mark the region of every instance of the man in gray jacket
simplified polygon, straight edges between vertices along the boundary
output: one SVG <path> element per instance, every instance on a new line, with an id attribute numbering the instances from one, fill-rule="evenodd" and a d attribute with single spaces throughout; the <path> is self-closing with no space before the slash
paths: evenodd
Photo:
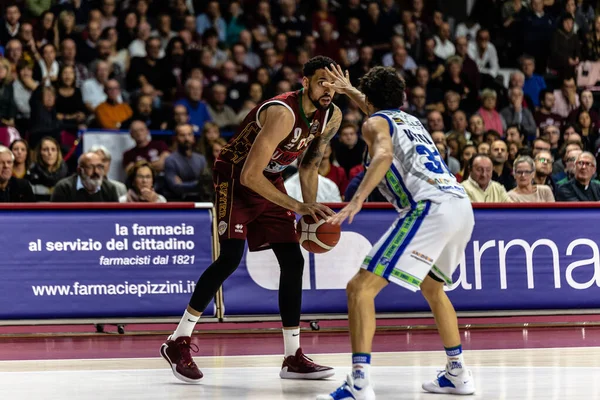
<path id="1" fill-rule="evenodd" d="M 523 92 L 521 88 L 517 87 L 512 87 L 509 92 L 510 105 L 501 110 L 500 114 L 504 119 L 506 123 L 506 126 L 517 125 L 521 127 L 521 130 L 529 140 L 536 137 L 536 124 L 531 111 L 523 107 Z"/>
<path id="2" fill-rule="evenodd" d="M 209 175 L 204 174 L 207 163 L 204 156 L 193 151 L 195 141 L 193 127 L 188 124 L 183 124 L 175 127 L 175 140 L 177 144 L 177 151 L 168 156 L 165 161 L 165 176 L 167 193 L 165 193 L 165 197 L 170 200 L 183 201 L 201 201 L 206 200 L 207 190 L 204 182 Z"/>

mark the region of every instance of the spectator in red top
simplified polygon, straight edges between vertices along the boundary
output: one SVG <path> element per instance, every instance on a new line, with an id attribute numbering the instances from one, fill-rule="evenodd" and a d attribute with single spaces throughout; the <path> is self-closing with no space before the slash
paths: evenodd
<path id="1" fill-rule="evenodd" d="M 133 139 L 136 143 L 135 147 L 126 151 L 123 156 L 123 165 L 126 171 L 133 167 L 137 161 L 145 160 L 149 162 L 155 171 L 160 172 L 164 171 L 164 164 L 165 160 L 170 154 L 167 146 L 164 142 L 151 140 L 151 136 L 149 131 L 144 122 L 140 121 L 135 121 L 131 123 L 130 134 Z"/>
<path id="2" fill-rule="evenodd" d="M 474 60 L 468 55 L 468 41 L 465 36 L 461 36 L 456 38 L 456 54 L 462 58 L 462 72 L 465 76 L 467 80 L 472 86 L 478 92 L 481 83 L 481 79 L 478 67 Z"/>
<path id="3" fill-rule="evenodd" d="M 340 62 L 340 48 L 338 40 L 334 36 L 333 25 L 328 22 L 322 22 L 320 28 L 320 37 L 316 41 L 316 53 L 320 55 L 332 58 L 335 62 Z"/>
<path id="4" fill-rule="evenodd" d="M 337 156 L 337 160 L 340 166 L 348 173 L 354 166 L 362 164 L 366 149 L 366 143 L 358 136 L 358 127 L 352 123 L 344 122 L 339 129 L 339 140 L 335 148 L 335 152 Z"/>
<path id="5" fill-rule="evenodd" d="M 341 194 L 345 193 L 346 188 L 348 184 L 348 180 L 346 172 L 343 168 L 336 165 L 334 163 L 336 159 L 330 144 L 328 144 L 325 150 L 322 161 L 319 167 L 319 174 L 333 181 L 337 185 L 339 189 Z"/>
<path id="6" fill-rule="evenodd" d="M 497 95 L 495 91 L 490 89 L 484 89 L 481 94 L 482 106 L 477 113 L 483 118 L 486 129 L 490 130 L 494 130 L 498 132 L 502 135 L 505 129 L 506 124 L 504 120 L 500 114 L 496 111 L 496 107 Z"/>

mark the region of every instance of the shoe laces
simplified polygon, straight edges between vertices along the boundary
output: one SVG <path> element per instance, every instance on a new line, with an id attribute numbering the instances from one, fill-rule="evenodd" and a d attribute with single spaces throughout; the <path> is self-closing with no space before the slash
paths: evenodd
<path id="1" fill-rule="evenodd" d="M 302 354 L 300 358 L 300 362 L 308 366 L 314 366 L 316 365 L 312 359 L 308 357 L 304 354 Z"/>
<path id="2" fill-rule="evenodd" d="M 186 366 L 191 367 L 197 366 L 193 360 L 190 350 L 194 352 L 196 354 L 199 350 L 198 346 L 190 342 L 186 341 L 182 341 L 180 342 L 179 343 L 179 349 L 183 359 L 186 361 Z"/>
<path id="3" fill-rule="evenodd" d="M 343 398 L 347 397 L 347 394 L 351 394 L 354 398 L 352 391 L 353 384 L 351 381 L 349 376 L 347 376 L 347 378 L 340 387 L 339 387 L 333 392 L 329 395 L 334 399 Z"/>

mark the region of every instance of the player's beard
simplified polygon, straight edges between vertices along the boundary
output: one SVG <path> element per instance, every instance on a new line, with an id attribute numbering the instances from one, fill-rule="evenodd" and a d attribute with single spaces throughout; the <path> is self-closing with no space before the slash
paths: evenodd
<path id="1" fill-rule="evenodd" d="M 325 95 L 324 95 L 320 98 L 315 100 L 312 94 L 311 86 L 309 82 L 308 89 L 308 93 L 307 91 L 308 97 L 317 110 L 323 110 L 325 109 L 330 105 L 324 106 L 319 102 L 320 99 L 326 97 L 330 97 Z"/>

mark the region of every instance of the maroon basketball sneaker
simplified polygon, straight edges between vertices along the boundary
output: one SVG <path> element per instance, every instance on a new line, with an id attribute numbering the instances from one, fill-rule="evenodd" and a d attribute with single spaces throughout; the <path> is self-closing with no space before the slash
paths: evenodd
<path id="1" fill-rule="evenodd" d="M 281 379 L 300 379 L 315 380 L 328 378 L 333 376 L 336 373 L 332 367 L 322 366 L 315 363 L 303 353 L 302 349 L 300 347 L 294 356 L 289 356 L 284 359 L 280 375 Z"/>
<path id="2" fill-rule="evenodd" d="M 191 343 L 191 337 L 180 337 L 172 341 L 170 336 L 167 341 L 162 345 L 160 351 L 161 355 L 169 364 L 175 377 L 184 382 L 191 383 L 197 383 L 203 378 L 203 374 L 198 368 L 191 355 L 190 350 L 197 352 L 199 347 Z"/>

